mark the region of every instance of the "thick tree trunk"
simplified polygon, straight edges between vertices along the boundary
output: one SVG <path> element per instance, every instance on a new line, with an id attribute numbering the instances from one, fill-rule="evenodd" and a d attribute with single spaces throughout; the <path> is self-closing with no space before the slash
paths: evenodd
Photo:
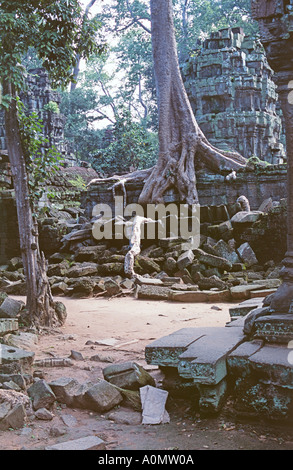
<path id="1" fill-rule="evenodd" d="M 7 82 L 3 84 L 3 94 L 11 96 L 11 102 L 9 107 L 5 112 L 5 126 L 8 152 L 12 175 L 15 193 L 17 212 L 19 230 L 20 246 L 27 286 L 27 308 L 31 323 L 37 326 L 53 326 L 56 319 L 54 305 L 46 272 L 46 262 L 44 256 L 39 250 L 37 222 L 33 218 L 31 206 L 28 182 L 28 178 L 24 156 L 22 148 L 17 112 L 16 94 L 14 86 Z"/>
<path id="2" fill-rule="evenodd" d="M 223 169 L 236 170 L 245 166 L 245 159 L 237 153 L 224 152 L 213 147 L 208 141 L 200 129 L 195 119 L 181 76 L 177 54 L 173 16 L 172 0 L 151 0 L 152 42 L 159 112 L 159 154 L 158 163 L 147 180 L 140 196 L 139 202 L 143 204 L 150 203 L 162 203 L 165 191 L 171 187 L 177 188 L 181 200 L 189 204 L 198 204 L 198 196 L 196 186 L 196 169 L 201 165 L 216 171 Z"/>

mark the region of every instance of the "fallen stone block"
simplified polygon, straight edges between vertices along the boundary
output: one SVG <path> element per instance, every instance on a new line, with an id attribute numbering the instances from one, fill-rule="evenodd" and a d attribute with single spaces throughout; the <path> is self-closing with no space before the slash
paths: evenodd
<path id="1" fill-rule="evenodd" d="M 19 326 L 18 325 L 18 319 L 0 319 L 0 337 L 9 333 L 15 332 L 18 331 Z"/>
<path id="2" fill-rule="evenodd" d="M 151 424 L 155 425 L 163 423 L 169 423 L 170 419 L 165 407 L 168 396 L 168 392 L 148 385 L 147 386 L 140 388 L 140 394 L 142 406 L 142 424 Z"/>
<path id="3" fill-rule="evenodd" d="M 38 343 L 38 337 L 36 334 L 23 332 L 19 332 L 18 334 L 9 334 L 5 335 L 4 341 L 6 345 L 8 345 L 27 350 L 32 351 Z"/>
<path id="4" fill-rule="evenodd" d="M 253 298 L 264 298 L 269 295 L 277 291 L 276 287 L 275 289 L 263 289 L 252 291 L 250 291 L 250 297 Z"/>
<path id="5" fill-rule="evenodd" d="M 230 271 L 232 267 L 232 263 L 227 260 L 227 259 L 209 254 L 204 252 L 203 250 L 197 249 L 193 250 L 196 257 L 199 261 L 199 262 L 209 266 L 217 268 L 222 271 Z"/>
<path id="6" fill-rule="evenodd" d="M 177 260 L 177 265 L 179 270 L 181 270 L 187 267 L 192 263 L 194 259 L 194 255 L 191 249 L 181 254 Z"/>
<path id="7" fill-rule="evenodd" d="M 52 451 L 60 450 L 74 451 L 97 450 L 105 450 L 106 446 L 104 441 L 96 436 L 90 435 L 85 437 L 74 440 L 64 442 L 50 446 L 46 446 L 45 450 L 54 450 Z"/>
<path id="8" fill-rule="evenodd" d="M 28 388 L 27 392 L 32 401 L 33 410 L 37 410 L 41 408 L 50 408 L 56 400 L 56 397 L 50 386 L 42 379 L 38 380 L 32 385 Z"/>
<path id="9" fill-rule="evenodd" d="M 14 365 L 18 364 L 24 372 L 31 373 L 31 367 L 34 361 L 35 353 L 31 351 L 26 351 L 22 349 L 10 346 L 4 344 L 0 344 L 0 371 L 1 369 L 1 364 L 4 365 L 14 364 Z"/>
<path id="10" fill-rule="evenodd" d="M 257 211 L 249 211 L 251 212 L 245 211 L 240 211 L 233 216 L 231 220 L 232 225 L 236 223 L 241 223 L 243 224 L 248 223 L 252 224 L 258 220 L 264 215 L 263 212 Z"/>
<path id="11" fill-rule="evenodd" d="M 235 264 L 240 263 L 240 260 L 238 255 L 235 250 L 234 250 L 230 247 L 228 243 L 227 243 L 223 240 L 219 240 L 213 247 L 214 251 L 216 252 L 218 256 L 228 260 L 230 263 Z"/>
<path id="12" fill-rule="evenodd" d="M 244 285 L 240 285 L 232 287 L 230 289 L 231 296 L 233 300 L 246 300 L 251 298 L 251 294 L 250 296 L 251 291 L 262 290 L 262 286 L 259 284 L 248 284 Z"/>
<path id="13" fill-rule="evenodd" d="M 18 404 L 13 407 L 10 410 L 3 418 L 4 419 L 0 419 L 0 430 L 4 431 L 5 430 L 12 428 L 14 429 L 18 429 L 24 426 L 27 415 L 24 407 L 22 404 Z"/>
<path id="14" fill-rule="evenodd" d="M 171 289 L 167 287 L 152 285 L 154 286 L 148 285 L 143 285 L 138 287 L 137 294 L 137 298 L 139 299 L 160 300 L 168 300 L 170 295 Z"/>
<path id="15" fill-rule="evenodd" d="M 16 318 L 17 316 L 20 312 L 23 306 L 23 303 L 9 297 L 6 297 L 0 307 L 0 318 Z"/>
<path id="16" fill-rule="evenodd" d="M 155 381 L 151 375 L 141 366 L 134 362 L 126 362 L 126 363 L 111 365 L 103 369 L 103 373 L 104 379 L 113 384 L 121 388 L 131 390 L 138 390 L 139 388 L 149 384 L 150 385 L 155 386 Z"/>
<path id="17" fill-rule="evenodd" d="M 53 392 L 58 402 L 66 404 L 69 407 L 83 407 L 83 397 L 85 393 L 92 384 L 80 384 L 76 379 L 68 377 L 61 377 L 48 383 Z"/>
<path id="18" fill-rule="evenodd" d="M 213 415 L 218 414 L 221 410 L 226 401 L 228 394 L 228 389 L 227 380 L 223 378 L 218 384 L 214 385 L 208 385 L 198 384 L 198 389 L 200 394 L 199 403 L 199 410 L 201 416 L 209 416 Z"/>
<path id="19" fill-rule="evenodd" d="M 256 256 L 254 252 L 250 246 L 248 242 L 244 243 L 236 250 L 240 258 L 244 264 L 248 267 L 258 264 L 258 261 Z"/>
<path id="20" fill-rule="evenodd" d="M 104 380 L 94 385 L 87 390 L 84 396 L 85 402 L 85 407 L 94 411 L 102 413 L 111 409 L 115 406 L 119 404 L 123 401 L 123 397 L 117 388 L 108 382 Z"/>

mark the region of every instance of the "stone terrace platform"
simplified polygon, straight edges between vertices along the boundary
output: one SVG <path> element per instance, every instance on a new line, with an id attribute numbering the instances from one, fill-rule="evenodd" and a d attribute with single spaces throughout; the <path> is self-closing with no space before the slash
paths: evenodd
<path id="1" fill-rule="evenodd" d="M 255 338 L 249 341 L 243 331 L 244 320 L 249 308 L 246 302 L 241 311 L 241 303 L 238 310 L 238 319 L 229 323 L 225 327 L 185 328 L 154 341 L 145 348 L 146 363 L 159 366 L 169 378 L 178 377 L 183 390 L 189 387 L 190 393 L 194 393 L 194 399 L 198 404 L 201 415 L 209 415 L 219 413 L 228 398 L 232 400 L 235 411 L 239 414 L 250 415 L 279 420 L 293 421 L 293 358 L 290 352 L 290 345 L 293 351 L 293 342 L 286 344 L 270 342 Z M 236 306 L 232 306 L 230 315 L 234 315 Z M 252 302 L 251 309 L 255 308 Z"/>

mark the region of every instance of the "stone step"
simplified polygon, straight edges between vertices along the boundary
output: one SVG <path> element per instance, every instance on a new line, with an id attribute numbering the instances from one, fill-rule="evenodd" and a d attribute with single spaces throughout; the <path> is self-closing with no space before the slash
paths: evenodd
<path id="1" fill-rule="evenodd" d="M 179 356 L 179 364 L 178 369 L 179 375 L 185 378 L 193 379 L 195 383 L 214 385 L 218 384 L 227 374 L 227 369 L 226 360 L 229 353 L 245 340 L 245 336 L 242 327 L 228 328 L 219 327 L 215 329 L 213 328 L 197 341 L 192 343 L 185 352 Z"/>
<path id="2" fill-rule="evenodd" d="M 254 299 L 249 299 L 244 301 L 237 305 L 229 308 L 230 317 L 245 316 L 253 310 L 262 306 L 263 302 L 263 298 L 252 298 Z"/>
<path id="3" fill-rule="evenodd" d="M 179 356 L 188 349 L 190 345 L 202 337 L 207 334 L 207 330 L 212 330 L 207 328 L 184 328 L 159 339 L 146 346 L 145 353 L 146 362 L 153 365 L 177 367 L 179 363 Z M 215 332 L 218 328 L 214 328 Z"/>

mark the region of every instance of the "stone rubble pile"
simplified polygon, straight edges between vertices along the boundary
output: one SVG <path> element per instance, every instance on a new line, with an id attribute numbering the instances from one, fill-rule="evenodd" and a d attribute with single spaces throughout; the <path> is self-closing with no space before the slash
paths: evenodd
<path id="1" fill-rule="evenodd" d="M 53 358 L 48 365 L 45 360 L 35 360 L 34 347 L 38 341 L 38 336 L 29 332 L 19 331 L 18 322 L 21 318 L 23 304 L 8 297 L 3 296 L 1 300 L 1 311 L 10 311 L 11 317 L 0 318 L 2 325 L 0 332 L 0 431 L 23 428 L 33 420 L 51 421 L 56 414 L 57 406 L 89 410 L 100 414 L 115 413 L 112 409 L 123 406 L 124 414 L 128 412 L 134 416 L 136 424 L 146 424 L 150 420 L 155 424 L 168 421 L 169 417 L 165 408 L 168 392 L 158 389 L 154 378 L 140 365 L 134 362 L 127 362 L 116 364 L 111 364 L 103 369 L 103 378 L 95 379 L 91 382 L 80 383 L 74 376 L 65 374 L 54 380 L 46 380 L 43 368 L 47 366 L 52 367 L 69 367 L 73 365 L 73 361 L 84 360 L 82 354 L 72 350 L 69 358 Z M 5 323 L 10 322 L 11 318 L 15 319 L 14 327 L 9 327 L 6 331 L 3 327 Z M 151 399 L 156 406 L 157 412 L 150 413 L 152 406 Z M 113 417 L 108 419 L 117 419 Z"/>
<path id="2" fill-rule="evenodd" d="M 93 238 L 93 220 L 87 220 L 82 214 L 80 209 L 75 209 L 75 219 L 72 212 L 65 217 L 64 213 L 45 218 L 40 225 L 40 240 L 49 262 L 48 273 L 53 295 L 78 297 L 135 295 L 139 298 L 157 299 L 190 302 L 244 300 L 251 297 L 265 296 L 278 287 L 282 253 L 275 259 L 268 240 L 277 236 L 272 227 L 282 227 L 280 220 L 284 221 L 285 217 L 282 204 L 266 200 L 258 211 L 241 211 L 216 224 L 212 222 L 201 222 L 200 248 L 186 249 L 181 238 L 164 238 L 147 245 L 143 244 L 141 252 L 135 259 L 135 272 L 139 278 L 129 279 L 124 272 L 124 260 L 129 247 L 127 238 L 119 243 L 111 240 L 103 240 L 99 242 Z M 26 291 L 25 278 L 20 258 L 15 257 L 6 265 L 0 267 L 0 291 L 16 295 L 25 295 Z"/>

